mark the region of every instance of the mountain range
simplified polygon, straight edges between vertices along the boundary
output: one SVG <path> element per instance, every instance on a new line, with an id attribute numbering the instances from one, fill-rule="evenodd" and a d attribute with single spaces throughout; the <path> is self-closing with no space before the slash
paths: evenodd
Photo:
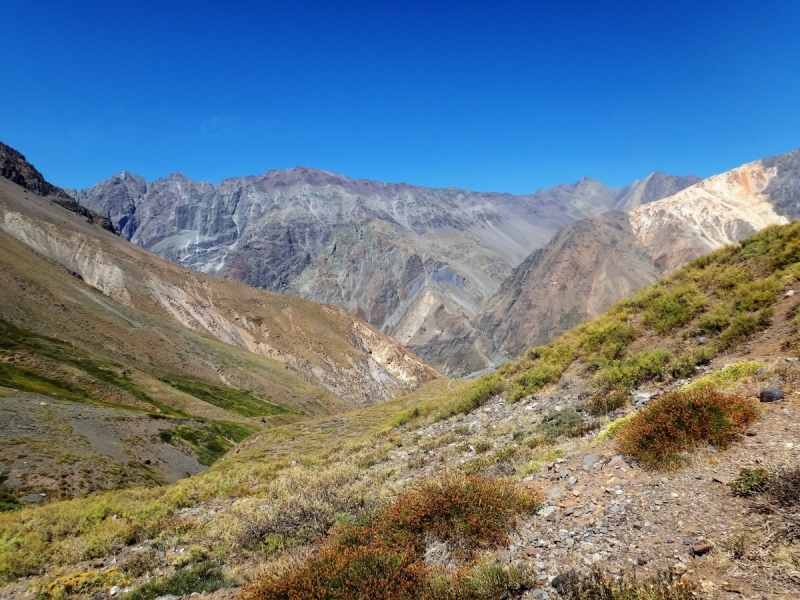
<path id="1" fill-rule="evenodd" d="M 355 180 L 315 169 L 297 168 L 251 177 L 227 179 L 216 185 L 193 181 L 178 173 L 151 182 L 124 172 L 85 190 L 69 191 L 84 206 L 111 219 L 122 238 L 184 266 L 270 290 L 284 292 L 342 308 L 367 321 L 418 354 L 437 369 L 452 375 L 464 375 L 496 364 L 504 345 L 496 343 L 494 332 L 477 325 L 489 322 L 480 311 L 493 303 L 506 278 L 535 251 L 543 247 L 564 226 L 614 210 L 627 210 L 671 195 L 699 181 L 695 176 L 677 177 L 657 173 L 619 189 L 588 178 L 521 196 Z"/>

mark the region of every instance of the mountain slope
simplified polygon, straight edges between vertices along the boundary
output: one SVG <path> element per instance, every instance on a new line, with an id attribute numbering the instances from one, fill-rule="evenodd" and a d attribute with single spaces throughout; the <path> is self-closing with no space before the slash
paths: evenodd
<path id="1" fill-rule="evenodd" d="M 97 453 L 114 456 L 100 481 L 77 480 L 70 494 L 85 486 L 109 487 L 132 482 L 171 480 L 197 470 L 252 431 L 307 415 L 322 415 L 373 404 L 411 390 L 439 374 L 399 344 L 343 310 L 198 273 L 155 256 L 90 223 L 47 198 L 34 195 L 6 179 L 0 177 L 0 386 L 7 388 L 0 395 L 23 429 L 41 404 L 32 394 L 42 394 L 47 419 L 70 433 L 64 443 L 85 462 L 98 462 Z M 53 462 L 44 439 L 31 435 L 19 442 L 38 463 L 59 471 L 74 462 Z M 176 459 L 167 437 L 193 453 L 189 464 Z M 50 475 L 39 485 L 52 492 L 60 478 Z M 128 423 L 118 436 L 101 423 Z M 122 477 L 113 473 L 131 459 L 133 471 Z M 168 429 L 164 439 L 144 440 L 147 436 Z M 83 406 L 77 415 L 70 402 Z M 31 486 L 39 475 L 28 473 Z"/>
<path id="2" fill-rule="evenodd" d="M 649 255 L 637 240 L 625 213 L 615 211 L 569 225 L 563 229 L 543 248 L 533 253 L 506 279 L 498 292 L 486 305 L 476 319 L 477 328 L 490 337 L 500 356 L 517 357 L 528 347 L 542 345 L 584 320 L 598 315 L 609 306 L 642 286 L 657 281 L 658 275 Z"/>
<path id="3" fill-rule="evenodd" d="M 398 513 L 418 531 L 432 566 L 453 564 L 438 538 L 430 541 L 450 505 L 462 506 L 475 495 L 433 495 L 427 507 L 401 503 L 410 489 L 436 490 L 435 482 L 511 482 L 541 496 L 543 510 L 525 510 L 508 530 L 480 548 L 481 569 L 470 571 L 472 584 L 485 572 L 496 581 L 515 573 L 517 586 L 544 589 L 558 575 L 581 577 L 602 566 L 615 576 L 645 562 L 653 573 L 673 569 L 687 579 L 703 582 L 703 590 L 740 589 L 752 596 L 798 597 L 799 586 L 793 575 L 798 539 L 774 533 L 795 522 L 737 495 L 724 483 L 735 478 L 742 468 L 796 468 L 798 457 L 795 393 L 800 383 L 795 354 L 800 346 L 795 290 L 800 282 L 800 224 L 768 227 L 741 243 L 706 256 L 582 325 L 478 381 L 448 383 L 440 378 L 411 395 L 337 417 L 288 424 L 248 439 L 207 472 L 168 487 L 107 494 L 0 516 L 4 547 L 0 560 L 5 595 L 34 587 L 48 598 L 81 576 L 90 595 L 114 585 L 135 587 L 186 577 L 189 568 L 219 568 L 232 586 L 295 575 L 294 567 L 318 556 L 319 543 L 363 538 L 340 535 L 350 523 L 381 524 Z M 713 444 L 703 438 L 667 472 L 649 471 L 637 457 L 622 454 L 618 440 L 640 413 L 658 407 L 662 396 L 687 387 L 694 390 L 723 389 L 729 399 L 765 416 L 747 429 L 739 421 L 730 440 Z M 358 566 L 361 582 L 379 580 L 388 561 L 364 560 L 365 553 L 343 552 L 342 560 L 314 573 L 317 590 L 341 564 Z M 759 402 L 754 396 L 766 386 L 780 386 L 787 396 L 782 404 Z M 486 511 L 472 523 L 496 522 L 496 502 L 470 504 Z M 601 403 L 608 388 L 621 392 L 621 404 L 609 410 Z M 758 560 L 742 551 L 742 539 L 751 541 Z M 265 555 L 265 542 L 291 540 Z M 396 559 L 396 548 L 381 548 L 380 558 Z M 439 593 L 451 581 L 437 572 Z M 194 546 L 196 558 L 183 556 L 179 549 Z M 713 412 L 718 427 L 727 415 Z M 423 512 L 430 505 L 443 512 Z"/>
<path id="4" fill-rule="evenodd" d="M 73 213 L 86 217 L 90 221 L 113 233 L 115 232 L 114 226 L 111 220 L 83 207 L 73 198 L 63 190 L 47 182 L 39 171 L 28 162 L 23 155 L 14 149 L 0 142 L 0 176 L 40 196 L 46 196 L 53 202 Z"/>
<path id="5" fill-rule="evenodd" d="M 474 320 L 477 328 L 491 338 L 495 350 L 504 358 L 515 357 L 527 346 L 542 344 L 588 318 L 595 316 L 639 287 L 653 282 L 703 254 L 736 242 L 769 225 L 787 223 L 787 218 L 800 214 L 800 150 L 785 155 L 754 162 L 706 179 L 663 199 L 642 204 L 638 202 L 649 197 L 642 185 L 622 197 L 625 204 L 634 208 L 626 213 L 611 213 L 567 226 L 543 249 L 534 253 L 513 272 Z M 653 183 L 658 194 L 671 187 L 660 182 L 655 174 L 645 182 Z"/>
<path id="6" fill-rule="evenodd" d="M 75 194 L 82 204 L 111 217 L 124 238 L 180 264 L 270 290 L 287 291 L 315 301 L 332 303 L 362 317 L 451 375 L 482 369 L 491 363 L 486 337 L 474 328 L 471 321 L 513 268 L 567 223 L 601 214 L 621 202 L 646 202 L 661 191 L 689 184 L 687 178 L 651 177 L 631 189 L 619 190 L 587 178 L 524 196 L 429 188 L 355 180 L 327 172 L 298 168 L 238 179 L 228 179 L 216 186 L 195 182 L 179 174 L 151 182 L 125 172 Z"/>

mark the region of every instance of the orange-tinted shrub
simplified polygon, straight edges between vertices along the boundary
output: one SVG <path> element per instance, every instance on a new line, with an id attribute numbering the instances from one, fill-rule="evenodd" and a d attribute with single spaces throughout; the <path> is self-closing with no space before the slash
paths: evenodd
<path id="1" fill-rule="evenodd" d="M 697 389 L 689 391 L 677 391 L 665 395 L 642 410 L 619 432 L 618 437 L 621 452 L 634 458 L 650 468 L 674 468 L 680 465 L 680 452 L 692 452 L 702 443 L 710 442 L 719 448 L 724 448 L 758 416 L 757 404 L 734 395 L 728 395 L 709 389 Z"/>
<path id="2" fill-rule="evenodd" d="M 518 514 L 533 512 L 541 506 L 541 499 L 536 493 L 509 482 L 477 476 L 455 476 L 424 482 L 364 524 L 339 526 L 316 554 L 276 573 L 266 575 L 246 588 L 241 595 L 242 600 L 340 599 L 345 600 L 368 599 L 385 600 L 422 598 L 435 588 L 444 591 L 431 583 L 442 584 L 441 570 L 424 564 L 425 550 L 432 540 L 448 543 L 454 550 L 453 554 L 463 561 L 471 561 L 477 551 L 494 547 L 507 541 L 507 532 Z M 458 585 L 462 578 L 455 576 L 448 585 Z"/>

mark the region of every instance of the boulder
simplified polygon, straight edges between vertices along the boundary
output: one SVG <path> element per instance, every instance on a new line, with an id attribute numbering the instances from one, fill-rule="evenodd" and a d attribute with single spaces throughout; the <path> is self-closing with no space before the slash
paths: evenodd
<path id="1" fill-rule="evenodd" d="M 762 402 L 775 402 L 780 401 L 784 399 L 784 394 L 782 390 L 777 388 L 763 388 L 759 394 L 759 400 Z"/>

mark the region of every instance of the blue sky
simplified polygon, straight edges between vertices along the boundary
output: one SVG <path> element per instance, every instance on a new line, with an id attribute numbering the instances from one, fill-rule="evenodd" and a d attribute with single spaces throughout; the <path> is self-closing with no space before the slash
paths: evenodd
<path id="1" fill-rule="evenodd" d="M 800 4 L 797 0 L 749 2 L 570 2 L 446 2 L 203 2 L 0 1 L 0 39 L 4 52 L 0 97 L 0 140 L 21 150 L 55 185 L 83 188 L 124 169 L 154 180 L 177 170 L 193 178 L 211 181 L 300 165 L 376 180 L 521 193 L 588 176 L 619 186 L 654 171 L 707 176 L 749 161 L 800 147 Z"/>

